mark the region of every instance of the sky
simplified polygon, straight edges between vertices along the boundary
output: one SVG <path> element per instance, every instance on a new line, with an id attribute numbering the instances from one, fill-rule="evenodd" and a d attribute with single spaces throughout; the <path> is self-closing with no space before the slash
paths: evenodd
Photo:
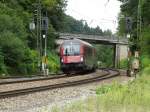
<path id="1" fill-rule="evenodd" d="M 88 24 L 90 27 L 94 27 L 98 26 L 103 30 L 105 30 L 110 29 L 114 34 L 117 31 L 118 21 L 117 22 L 118 15 L 120 11 L 120 7 L 121 3 L 119 1 L 115 0 L 68 0 L 68 4 L 66 12 L 66 14 L 71 16 L 78 20 L 86 20 Z"/>

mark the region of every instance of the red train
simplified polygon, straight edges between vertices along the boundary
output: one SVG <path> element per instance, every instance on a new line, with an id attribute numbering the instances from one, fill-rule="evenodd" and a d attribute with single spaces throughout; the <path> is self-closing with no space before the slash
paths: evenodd
<path id="1" fill-rule="evenodd" d="M 84 41 L 77 39 L 71 39 L 69 40 L 65 40 L 60 46 L 60 54 L 61 68 L 64 73 L 79 72 L 81 71 L 94 70 L 96 69 L 96 52 L 94 47 L 90 44 Z"/>

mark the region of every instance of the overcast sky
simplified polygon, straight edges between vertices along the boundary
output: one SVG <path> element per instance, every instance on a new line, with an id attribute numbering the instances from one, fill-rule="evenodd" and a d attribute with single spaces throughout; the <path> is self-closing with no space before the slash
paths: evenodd
<path id="1" fill-rule="evenodd" d="M 68 0 L 68 4 L 67 8 L 66 13 L 67 14 L 79 20 L 84 19 L 82 20 L 86 20 L 91 27 L 95 27 L 98 26 L 104 30 L 109 29 L 113 31 L 114 32 L 116 32 L 117 25 L 117 18 L 120 11 L 120 7 L 121 3 L 119 1 L 115 0 Z"/>

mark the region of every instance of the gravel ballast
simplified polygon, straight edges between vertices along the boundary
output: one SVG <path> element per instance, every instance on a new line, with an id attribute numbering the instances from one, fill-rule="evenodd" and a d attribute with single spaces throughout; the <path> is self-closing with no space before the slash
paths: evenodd
<path id="1" fill-rule="evenodd" d="M 12 91 L 13 90 L 23 89 L 37 87 L 43 86 L 52 85 L 63 83 L 72 82 L 74 81 L 87 79 L 103 75 L 104 74 L 105 74 L 105 72 L 103 73 L 102 71 L 98 70 L 97 72 L 89 74 L 83 75 L 74 76 L 70 77 L 66 77 L 57 79 L 44 80 L 40 81 L 23 82 L 19 83 L 11 84 L 0 85 L 0 92 Z"/>
<path id="2" fill-rule="evenodd" d="M 45 109 L 50 111 L 53 106 L 62 106 L 62 107 L 67 104 L 70 103 L 77 101 L 78 100 L 85 99 L 88 97 L 97 95 L 95 93 L 95 89 L 99 86 L 100 86 L 104 84 L 109 84 L 114 82 L 115 81 L 122 83 L 126 83 L 130 80 L 132 80 L 134 79 L 129 77 L 123 76 L 118 76 L 118 77 L 94 83 L 86 84 L 78 86 L 63 88 L 51 90 L 41 92 L 37 92 L 32 94 L 25 95 L 11 98 L 0 99 L 0 112 L 44 112 Z"/>

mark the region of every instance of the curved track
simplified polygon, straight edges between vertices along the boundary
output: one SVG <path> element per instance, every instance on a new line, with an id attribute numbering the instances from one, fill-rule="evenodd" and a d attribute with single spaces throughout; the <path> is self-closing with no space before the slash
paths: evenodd
<path id="1" fill-rule="evenodd" d="M 30 82 L 39 81 L 46 80 L 57 79 L 67 77 L 66 75 L 62 73 L 63 74 L 56 74 L 59 76 L 50 76 L 40 77 L 28 78 L 22 79 L 18 78 L 17 81 L 14 77 L 15 80 L 11 81 L 4 81 L 0 82 L 0 85 L 12 84 L 19 83 L 23 83 Z"/>
<path id="2" fill-rule="evenodd" d="M 43 73 L 37 73 L 36 75 L 24 76 L 26 75 L 20 76 L 16 75 L 10 76 L 0 76 L 0 79 L 14 79 L 27 78 L 36 78 L 38 76 L 39 77 L 43 77 L 43 74 L 42 76 Z M 57 74 L 53 73 L 49 74 L 51 75 L 54 75 L 63 74 L 61 72 Z"/>
<path id="3" fill-rule="evenodd" d="M 28 94 L 30 93 L 42 91 L 52 89 L 61 88 L 66 87 L 79 85 L 87 83 L 96 82 L 94 81 L 99 81 L 107 79 L 118 76 L 120 74 L 118 70 L 116 70 L 104 69 L 105 73 L 104 75 L 96 76 L 91 78 L 79 80 L 73 81 L 69 81 L 65 82 L 65 80 L 63 83 L 53 84 L 48 85 L 44 86 L 35 87 L 23 89 L 14 90 L 2 92 L 0 92 L 0 98 L 3 99 L 1 98 L 14 97 L 20 95 Z M 50 80 L 54 79 L 55 78 L 50 78 L 46 80 Z M 66 76 L 64 75 L 63 75 L 58 78 L 64 77 Z M 40 80 L 39 78 L 38 82 Z M 45 79 L 43 79 L 45 80 L 47 79 Z"/>
<path id="4" fill-rule="evenodd" d="M 3 85 L 13 84 L 22 83 L 33 82 L 40 81 L 44 81 L 48 80 L 57 79 L 68 77 L 78 76 L 81 75 L 81 74 L 77 74 L 73 74 L 70 76 L 67 74 L 60 73 L 58 74 L 51 74 L 55 76 L 41 76 L 43 75 L 39 76 L 41 75 L 34 77 L 29 77 L 31 78 L 27 77 L 18 77 L 14 78 L 16 77 L 1 78 L 0 79 L 2 79 L 4 80 L 0 82 L 0 86 Z M 86 74 L 82 74 L 83 76 L 84 75 Z M 11 80 L 12 79 L 14 80 Z"/>

